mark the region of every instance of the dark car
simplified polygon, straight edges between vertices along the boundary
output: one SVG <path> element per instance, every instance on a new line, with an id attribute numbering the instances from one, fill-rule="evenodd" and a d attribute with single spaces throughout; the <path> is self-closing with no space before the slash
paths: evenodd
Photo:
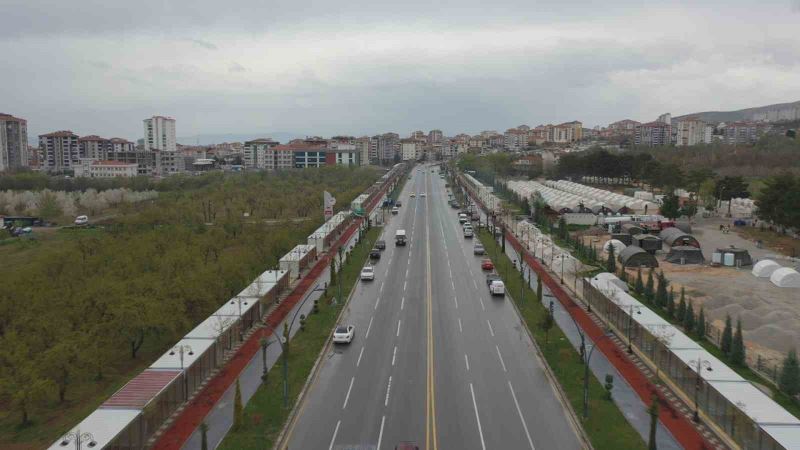
<path id="1" fill-rule="evenodd" d="M 380 259 L 381 255 L 381 251 L 377 248 L 373 248 L 370 253 L 369 256 L 371 259 Z"/>
<path id="2" fill-rule="evenodd" d="M 399 207 L 403 206 L 402 205 L 401 201 L 397 200 L 399 201 L 396 201 L 395 206 Z"/>
<path id="3" fill-rule="evenodd" d="M 501 278 L 497 273 L 493 272 L 486 275 L 486 282 L 487 286 L 491 284 L 492 282 L 496 280 L 500 281 L 502 279 Z"/>
<path id="4" fill-rule="evenodd" d="M 386 248 L 386 244 L 384 240 L 377 240 L 374 247 L 380 250 L 384 250 Z"/>
<path id="5" fill-rule="evenodd" d="M 395 450 L 419 450 L 419 445 L 418 447 L 415 443 L 409 442 L 400 442 L 395 446 Z"/>

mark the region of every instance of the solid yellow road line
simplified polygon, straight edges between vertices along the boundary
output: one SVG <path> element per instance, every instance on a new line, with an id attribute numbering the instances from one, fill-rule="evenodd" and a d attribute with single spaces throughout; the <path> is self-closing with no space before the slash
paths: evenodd
<path id="1" fill-rule="evenodd" d="M 438 450 L 438 443 L 436 423 L 435 392 L 435 373 L 434 358 L 433 354 L 434 350 L 432 311 L 432 286 L 431 263 L 429 214 L 430 212 L 430 202 L 426 202 L 428 207 L 426 217 L 426 243 L 427 257 L 426 261 L 427 271 L 427 298 L 428 320 L 428 378 L 430 405 L 430 410 L 429 414 L 430 422 L 432 450 Z"/>

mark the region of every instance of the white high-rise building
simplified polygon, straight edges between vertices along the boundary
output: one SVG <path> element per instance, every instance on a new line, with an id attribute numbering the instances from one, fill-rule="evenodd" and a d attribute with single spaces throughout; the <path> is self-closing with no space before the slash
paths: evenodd
<path id="1" fill-rule="evenodd" d="M 676 139 L 675 146 L 691 146 L 701 144 L 710 144 L 712 137 L 712 127 L 696 117 L 690 117 L 677 121 Z"/>
<path id="2" fill-rule="evenodd" d="M 144 150 L 149 151 L 158 150 L 172 152 L 176 152 L 176 123 L 175 119 L 161 116 L 155 116 L 144 120 Z"/>

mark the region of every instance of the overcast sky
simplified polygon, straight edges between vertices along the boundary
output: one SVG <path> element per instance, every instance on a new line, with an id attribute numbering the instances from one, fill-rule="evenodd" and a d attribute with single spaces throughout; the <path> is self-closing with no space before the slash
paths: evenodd
<path id="1" fill-rule="evenodd" d="M 360 135 L 391 131 L 405 135 L 416 129 L 441 128 L 447 135 L 579 119 L 587 126 L 602 125 L 621 119 L 652 120 L 665 111 L 676 115 L 707 110 L 730 110 L 800 99 L 800 0 L 648 2 L 626 1 L 443 0 L 439 1 L 315 0 L 270 1 L 168 0 L 0 0 L 0 111 L 27 118 L 30 136 L 59 129 L 110 137 L 141 138 L 143 118 L 156 114 L 176 117 L 179 137 L 200 134 L 288 132 L 328 136 L 336 134 Z"/>

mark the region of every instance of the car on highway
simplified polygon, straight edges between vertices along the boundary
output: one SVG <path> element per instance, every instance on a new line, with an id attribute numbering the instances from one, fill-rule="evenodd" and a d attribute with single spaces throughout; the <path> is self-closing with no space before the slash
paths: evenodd
<path id="1" fill-rule="evenodd" d="M 396 215 L 399 213 L 399 208 L 395 206 L 395 207 L 392 208 L 391 213 L 391 214 Z"/>
<path id="2" fill-rule="evenodd" d="M 373 248 L 370 252 L 369 256 L 371 260 L 372 259 L 380 259 L 381 255 L 381 251 L 377 248 Z"/>
<path id="3" fill-rule="evenodd" d="M 395 206 L 399 208 L 399 207 L 403 206 L 402 205 L 401 201 L 397 200 L 399 201 L 396 201 Z"/>
<path id="4" fill-rule="evenodd" d="M 481 263 L 481 268 L 484 270 L 493 270 L 494 266 L 492 260 L 487 258 L 488 259 L 483 259 Z"/>
<path id="5" fill-rule="evenodd" d="M 377 240 L 375 243 L 375 248 L 379 249 L 380 250 L 385 250 L 386 246 L 386 244 L 385 240 Z"/>
<path id="6" fill-rule="evenodd" d="M 462 224 L 466 223 L 468 219 L 467 220 L 467 215 L 463 213 L 460 213 L 459 216 L 459 222 Z"/>
<path id="7" fill-rule="evenodd" d="M 363 267 L 360 275 L 360 279 L 363 281 L 370 280 L 368 281 L 373 281 L 375 277 L 375 275 L 374 268 L 370 265 Z"/>
<path id="8" fill-rule="evenodd" d="M 479 242 L 476 242 L 473 248 L 473 254 L 476 255 L 484 255 L 485 253 L 485 249 L 483 245 Z"/>
<path id="9" fill-rule="evenodd" d="M 472 227 L 465 227 L 463 231 L 463 234 L 465 238 L 473 238 L 474 234 Z"/>
<path id="10" fill-rule="evenodd" d="M 502 280 L 493 280 L 489 285 L 489 290 L 491 295 L 504 295 L 505 293 L 505 286 Z"/>
<path id="11" fill-rule="evenodd" d="M 406 231 L 403 229 L 399 229 L 398 231 L 397 229 L 395 236 L 395 240 L 396 246 L 405 246 L 406 244 Z"/>
<path id="12" fill-rule="evenodd" d="M 410 198 L 415 198 L 415 193 L 411 193 L 410 196 Z"/>
<path id="13" fill-rule="evenodd" d="M 426 197 L 426 194 L 427 193 L 423 192 L 419 195 L 422 197 Z"/>
<path id="14" fill-rule="evenodd" d="M 497 280 L 501 280 L 501 277 L 494 271 L 486 275 L 486 283 L 488 287 L 493 281 Z"/>
<path id="15" fill-rule="evenodd" d="M 348 325 L 346 326 L 338 325 L 334 331 L 333 336 L 333 343 L 351 343 L 354 337 L 354 325 Z"/>
<path id="16" fill-rule="evenodd" d="M 77 216 L 74 222 L 74 224 L 79 226 L 88 224 L 89 221 L 88 216 L 84 215 L 79 215 L 81 216 Z"/>
<path id="17" fill-rule="evenodd" d="M 394 448 L 394 450 L 419 450 L 419 445 L 418 447 L 415 443 L 409 442 L 399 442 Z"/>

